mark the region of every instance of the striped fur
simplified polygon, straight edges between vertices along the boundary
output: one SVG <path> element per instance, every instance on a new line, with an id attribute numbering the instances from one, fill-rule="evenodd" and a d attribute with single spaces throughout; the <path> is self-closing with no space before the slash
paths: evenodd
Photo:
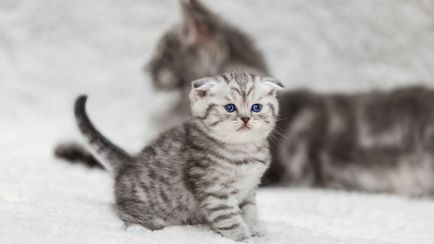
<path id="1" fill-rule="evenodd" d="M 173 225 L 192 224 L 209 224 L 212 229 L 226 237 L 236 240 L 243 240 L 256 233 L 256 221 L 255 190 L 271 159 L 267 138 L 275 123 L 275 114 L 278 110 L 278 105 L 274 90 L 279 89 L 280 83 L 269 79 L 244 73 L 230 73 L 217 77 L 202 79 L 200 83 L 196 82 L 190 94 L 193 118 L 187 122 L 163 133 L 136 155 L 130 156 L 110 142 L 95 129 L 86 115 L 84 107 L 86 100 L 84 96 L 78 97 L 75 108 L 78 127 L 95 153 L 105 162 L 105 167 L 110 168 L 115 178 L 115 191 L 117 211 L 121 219 L 127 224 L 139 224 L 153 230 Z M 264 105 L 262 111 L 258 113 L 250 112 L 252 103 L 260 103 Z M 237 105 L 237 111 L 233 113 L 226 112 L 223 106 L 228 103 Z M 241 120 L 241 116 L 247 116 L 251 119 L 246 124 Z"/>

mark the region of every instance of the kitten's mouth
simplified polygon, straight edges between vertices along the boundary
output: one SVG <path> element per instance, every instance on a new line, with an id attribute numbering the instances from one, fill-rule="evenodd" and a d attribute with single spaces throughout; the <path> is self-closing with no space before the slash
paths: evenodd
<path id="1" fill-rule="evenodd" d="M 244 124 L 246 125 L 241 126 L 237 131 L 246 131 L 251 129 L 248 125 Z"/>

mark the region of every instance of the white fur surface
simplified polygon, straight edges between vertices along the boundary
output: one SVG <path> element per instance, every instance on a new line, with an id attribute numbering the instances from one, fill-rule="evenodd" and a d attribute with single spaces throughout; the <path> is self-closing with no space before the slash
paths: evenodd
<path id="1" fill-rule="evenodd" d="M 72 114 L 72 102 L 76 95 L 84 92 L 89 95 L 89 113 L 97 126 L 112 139 L 130 151 L 136 150 L 157 133 L 151 126 L 149 113 L 163 109 L 168 96 L 153 93 L 146 77 L 141 70 L 162 32 L 178 19 L 177 1 L 112 0 L 79 1 L 75 0 L 0 0 L 0 243 L 232 243 L 204 227 L 182 226 L 153 232 L 137 227 L 124 230 L 121 222 L 112 211 L 112 181 L 107 173 L 60 162 L 52 157 L 53 145 L 64 139 L 78 138 Z M 216 1 L 206 0 L 207 5 L 255 37 L 258 45 L 265 52 L 273 73 L 290 88 L 304 86 L 323 91 L 357 91 L 380 87 L 388 88 L 411 83 L 434 84 L 434 2 L 429 0 L 408 1 L 404 0 L 365 1 L 260 0 Z M 259 215 L 266 233 L 264 237 L 252 239 L 252 243 L 432 243 L 434 239 L 434 200 L 411 200 L 400 197 L 302 189 L 262 189 L 258 195 Z"/>

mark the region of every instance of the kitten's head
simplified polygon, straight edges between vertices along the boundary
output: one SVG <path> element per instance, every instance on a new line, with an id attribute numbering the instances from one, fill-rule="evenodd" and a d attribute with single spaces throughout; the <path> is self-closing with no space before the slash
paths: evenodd
<path id="1" fill-rule="evenodd" d="M 192 89 L 190 93 L 191 108 L 194 120 L 211 136 L 223 142 L 233 144 L 248 143 L 263 140 L 267 137 L 273 128 L 278 114 L 278 102 L 276 96 L 276 91 L 284 87 L 279 81 L 270 78 L 246 73 L 236 72 L 232 72 L 209 78 L 203 78 L 192 82 Z"/>
<path id="2" fill-rule="evenodd" d="M 152 82 L 157 89 L 165 89 L 167 90 L 189 88 L 191 79 L 192 80 L 207 76 L 213 76 L 221 73 L 226 69 L 234 69 L 238 67 L 249 70 L 254 70 L 258 73 L 264 74 L 268 73 L 264 60 L 260 52 L 257 51 L 249 37 L 234 27 L 220 19 L 212 13 L 196 0 L 180 0 L 183 17 L 181 23 L 175 26 L 165 33 L 159 42 L 156 52 L 148 64 L 146 69 L 150 73 Z"/>

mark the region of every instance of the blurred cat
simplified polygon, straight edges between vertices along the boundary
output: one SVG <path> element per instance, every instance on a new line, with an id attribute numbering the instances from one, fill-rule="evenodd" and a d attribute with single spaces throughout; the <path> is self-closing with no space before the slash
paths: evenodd
<path id="1" fill-rule="evenodd" d="M 351 95 L 323 95 L 305 91 L 289 91 L 278 95 L 281 110 L 275 131 L 270 137 L 273 161 L 263 180 L 264 185 L 281 184 L 279 185 L 321 187 L 363 191 L 396 193 L 409 196 L 419 196 L 434 195 L 434 164 L 433 160 L 434 148 L 434 113 L 431 107 L 434 102 L 434 91 L 423 87 L 408 87 L 389 92 L 375 92 Z M 166 119 L 188 117 L 190 110 L 186 106 L 188 81 L 197 79 L 201 76 L 211 76 L 227 69 L 245 69 L 258 74 L 269 74 L 263 57 L 254 47 L 247 36 L 215 16 L 198 2 L 199 1 L 181 1 L 184 17 L 183 22 L 166 33 L 161 40 L 156 54 L 147 67 L 157 89 L 176 90 L 183 94 L 173 111 L 167 115 Z M 80 147 L 71 147 L 67 144 L 57 148 L 57 152 L 60 157 L 72 159 L 88 158 L 89 154 Z M 92 165 L 97 161 L 87 161 Z"/>
<path id="2" fill-rule="evenodd" d="M 434 108 L 434 89 L 414 86 L 401 88 L 386 92 L 371 92 L 349 95 L 338 94 L 322 95 L 306 91 L 291 91 L 280 94 L 279 99 L 281 111 L 276 127 L 278 131 L 270 139 L 276 143 L 272 146 L 273 160 L 270 169 L 265 177 L 271 183 L 298 186 L 320 187 L 371 192 L 396 193 L 408 196 L 434 196 Z"/>

